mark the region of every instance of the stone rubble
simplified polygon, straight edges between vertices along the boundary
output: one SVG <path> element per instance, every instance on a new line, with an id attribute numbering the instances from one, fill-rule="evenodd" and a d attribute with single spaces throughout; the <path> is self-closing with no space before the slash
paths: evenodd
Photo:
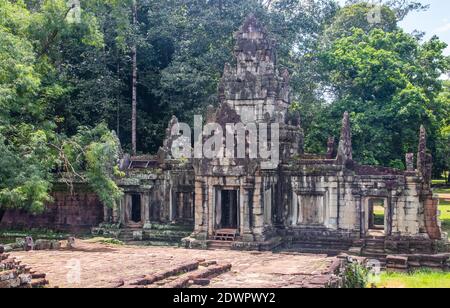
<path id="1" fill-rule="evenodd" d="M 0 289 L 7 288 L 38 288 L 45 287 L 49 282 L 45 279 L 47 275 L 43 274 L 34 272 L 30 268 L 13 258 L 8 254 L 3 253 L 5 252 L 4 246 L 0 246 Z"/>
<path id="2" fill-rule="evenodd" d="M 386 267 L 388 271 L 405 272 L 409 272 L 414 271 L 420 269 L 426 269 L 449 272 L 450 270 L 450 254 L 439 254 L 435 255 L 417 254 L 412 255 L 393 255 L 387 256 Z"/>
<path id="3" fill-rule="evenodd" d="M 201 286 L 205 286 L 209 285 L 211 279 L 231 270 L 232 266 L 231 264 L 218 265 L 216 261 L 197 260 L 192 262 L 187 262 L 163 271 L 152 274 L 132 278 L 124 279 L 111 283 L 111 287 L 120 288 L 188 288 L 194 285 Z"/>

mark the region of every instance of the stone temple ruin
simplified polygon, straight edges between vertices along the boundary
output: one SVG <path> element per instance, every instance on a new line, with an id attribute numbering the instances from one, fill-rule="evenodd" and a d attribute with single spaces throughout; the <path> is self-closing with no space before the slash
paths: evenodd
<path id="1" fill-rule="evenodd" d="M 366 247 L 374 240 L 382 251 L 407 253 L 416 252 L 434 252 L 446 236 L 442 234 L 438 217 L 438 202 L 431 191 L 431 175 L 432 159 L 427 150 L 425 128 L 420 130 L 420 144 L 415 165 L 415 154 L 407 154 L 407 171 L 402 171 L 386 168 L 360 165 L 353 160 L 351 131 L 349 113 L 343 115 L 341 136 L 337 147 L 334 138 L 329 138 L 327 154 L 323 155 L 311 155 L 303 152 L 303 134 L 299 115 L 289 111 L 291 100 L 288 70 L 278 71 L 275 44 L 264 27 L 251 15 L 235 35 L 236 43 L 235 51 L 236 65 L 226 65 L 219 87 L 220 107 L 207 109 L 206 122 L 220 124 L 255 123 L 259 126 L 277 124 L 279 128 L 280 162 L 274 166 L 264 159 L 252 159 L 248 151 L 246 158 L 205 158 L 175 159 L 171 150 L 178 136 L 172 134 L 179 124 L 176 116 L 170 121 L 163 146 L 156 156 L 140 157 L 124 156 L 120 163 L 121 169 L 126 172 L 126 177 L 117 180 L 125 195 L 114 209 L 103 209 L 95 195 L 84 190 L 71 195 L 56 191 L 54 202 L 43 217 L 34 217 L 14 211 L 6 212 L 1 223 L 3 227 L 21 223 L 25 225 L 82 228 L 91 227 L 102 223 L 96 232 L 113 235 L 127 241 L 174 241 L 188 248 L 219 248 L 249 250 L 270 250 L 282 247 L 286 249 L 326 249 L 347 250 L 353 247 Z M 238 145 L 240 137 L 234 135 Z M 245 136 L 240 142 L 247 143 Z"/>

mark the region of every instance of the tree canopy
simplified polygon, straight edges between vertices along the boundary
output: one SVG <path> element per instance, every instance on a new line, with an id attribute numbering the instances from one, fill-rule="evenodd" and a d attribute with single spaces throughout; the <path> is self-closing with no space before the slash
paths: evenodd
<path id="1" fill-rule="evenodd" d="M 0 5 L 0 152 L 0 208 L 22 208 L 35 212 L 41 211 L 49 200 L 52 184 L 57 177 L 69 183 L 76 180 L 87 181 L 106 205 L 112 205 L 121 193 L 113 180 L 120 174 L 115 167 L 122 147 L 126 151 L 131 151 L 133 56 L 133 47 L 136 46 L 137 88 L 137 147 L 139 153 L 155 153 L 161 144 L 168 121 L 173 114 L 188 122 L 192 121 L 192 115 L 204 112 L 206 105 L 218 103 L 217 86 L 225 63 L 233 61 L 234 33 L 250 13 L 255 14 L 266 26 L 277 42 L 279 65 L 290 70 L 293 90 L 294 108 L 301 110 L 308 152 L 324 152 L 328 136 L 337 136 L 343 111 L 352 112 L 356 158 L 364 163 L 389 165 L 402 168 L 405 153 L 417 151 L 419 124 L 427 125 L 436 175 L 449 168 L 449 84 L 440 79 L 441 74 L 448 72 L 449 60 L 443 53 L 446 45 L 437 38 L 423 42 L 419 36 L 405 33 L 397 23 L 413 10 L 422 10 L 426 7 L 415 1 L 383 1 L 374 14 L 374 6 L 363 1 L 350 1 L 342 8 L 333 0 L 304 1 L 300 0 L 166 0 L 87 0 L 77 1 L 55 0 L 1 0 Z"/>

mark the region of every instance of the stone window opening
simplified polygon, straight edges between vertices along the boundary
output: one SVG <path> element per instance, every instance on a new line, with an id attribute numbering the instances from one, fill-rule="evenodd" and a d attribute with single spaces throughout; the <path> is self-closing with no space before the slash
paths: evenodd
<path id="1" fill-rule="evenodd" d="M 131 217 L 132 222 L 136 223 L 140 223 L 142 221 L 141 212 L 141 195 L 139 194 L 133 194 L 132 197 Z"/>

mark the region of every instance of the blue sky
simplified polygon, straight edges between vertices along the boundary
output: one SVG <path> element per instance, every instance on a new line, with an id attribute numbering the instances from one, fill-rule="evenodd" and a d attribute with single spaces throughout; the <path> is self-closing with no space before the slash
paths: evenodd
<path id="1" fill-rule="evenodd" d="M 419 12 L 411 13 L 400 25 L 408 32 L 414 31 L 415 29 L 426 32 L 426 39 L 436 35 L 450 46 L 450 1 L 446 0 L 421 0 L 422 3 L 430 5 L 430 9 L 424 12 Z M 450 56 L 450 47 L 447 47 L 446 54 Z"/>
<path id="2" fill-rule="evenodd" d="M 442 40 L 446 42 L 449 46 L 446 50 L 446 54 L 450 56 L 450 1 L 446 0 L 420 0 L 421 3 L 430 5 L 430 7 L 427 11 L 410 13 L 405 20 L 400 23 L 400 26 L 406 31 L 410 33 L 417 29 L 426 33 L 425 40 L 435 35 L 436 35 Z M 345 0 L 339 0 L 340 3 L 345 3 Z"/>

